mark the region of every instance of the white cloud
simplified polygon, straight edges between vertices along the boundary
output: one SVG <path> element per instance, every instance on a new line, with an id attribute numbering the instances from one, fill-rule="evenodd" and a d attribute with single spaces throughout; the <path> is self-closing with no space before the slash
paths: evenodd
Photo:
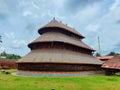
<path id="1" fill-rule="evenodd" d="M 39 6 L 34 3 L 34 1 L 32 1 L 32 6 L 35 8 L 39 10 L 41 8 Z"/>
<path id="2" fill-rule="evenodd" d="M 10 33 L 6 33 L 4 34 L 7 39 L 15 39 L 15 34 L 12 32 L 8 32 Z"/>
<path id="3" fill-rule="evenodd" d="M 106 15 L 102 16 L 104 17 L 100 19 L 107 19 L 108 23 L 110 21 L 111 22 L 112 21 L 116 22 L 115 21 L 120 19 L 120 0 L 115 0 L 115 1 L 109 9 L 109 11 Z"/>
<path id="4" fill-rule="evenodd" d="M 23 16 L 31 16 L 33 13 L 31 11 L 27 10 L 26 9 L 23 13 Z"/>
<path id="5" fill-rule="evenodd" d="M 3 34 L 5 35 L 3 39 L 3 41 L 4 39 L 3 44 L 6 44 L 6 46 L 8 42 L 8 45 L 7 47 L 14 49 L 21 49 L 26 46 L 27 46 L 27 42 L 28 43 L 26 40 L 18 39 L 13 32 L 11 32 Z"/>
<path id="6" fill-rule="evenodd" d="M 4 13 L 9 11 L 8 8 L 8 7 L 4 0 L 1 0 L 0 3 L 0 13 Z"/>
<path id="7" fill-rule="evenodd" d="M 0 53 L 1 53 L 6 50 L 5 49 L 4 47 L 0 45 Z"/>
<path id="8" fill-rule="evenodd" d="M 25 46 L 27 46 L 27 42 L 24 40 L 18 40 L 16 39 L 11 42 L 11 47 L 14 49 L 20 49 L 24 47 Z"/>
<path id="9" fill-rule="evenodd" d="M 115 0 L 115 4 L 114 2 L 113 4 L 110 8 L 111 11 L 113 11 L 117 9 L 119 6 L 120 8 L 120 0 Z"/>
<path id="10" fill-rule="evenodd" d="M 90 24 L 84 29 L 95 32 L 98 31 L 98 30 L 100 26 L 97 24 Z"/>
<path id="11" fill-rule="evenodd" d="M 93 25 L 97 23 L 98 25 L 99 23 L 99 32 L 100 30 L 99 34 L 101 38 L 101 45 L 102 53 L 109 52 L 115 48 L 116 47 L 115 45 L 120 42 L 119 36 L 120 34 L 120 25 L 115 23 L 117 22 L 116 21 L 120 19 L 120 0 L 116 0 L 108 10 L 109 10 L 108 13 L 105 14 L 105 15 L 98 19 L 98 21 L 93 23 Z M 92 27 L 91 26 L 89 27 L 88 25 L 88 29 Z"/>
<path id="12" fill-rule="evenodd" d="M 14 52 L 17 52 L 21 54 L 20 50 L 25 54 L 26 54 L 25 50 L 28 49 L 26 45 L 29 42 L 26 42 L 35 39 L 38 35 L 36 30 L 45 24 L 53 18 L 51 17 L 56 17 L 56 19 L 60 20 L 64 23 L 66 23 L 70 26 L 74 26 L 77 30 L 81 30 L 81 34 L 85 35 L 85 37 L 89 37 L 85 39 L 91 47 L 92 45 L 94 49 L 97 49 L 97 38 L 98 34 L 101 38 L 101 44 L 102 50 L 106 51 L 110 51 L 111 49 L 115 47 L 119 40 L 120 30 L 120 25 L 115 23 L 116 21 L 120 20 L 120 0 L 116 0 L 110 4 L 109 1 L 111 0 L 103 0 L 103 2 L 99 2 L 93 3 L 84 7 L 79 9 L 79 7 L 78 7 L 76 12 L 75 13 L 71 12 L 70 11 L 65 9 L 66 4 L 64 2 L 67 0 L 51 0 L 48 4 L 48 1 L 46 0 L 18 0 L 19 4 L 17 8 L 16 7 L 16 12 L 13 11 L 11 15 L 10 17 L 9 15 L 9 20 L 3 21 L 6 22 L 1 24 L 1 29 L 3 34 L 5 32 L 4 36 L 5 36 L 3 45 L 6 49 L 8 52 L 8 50 L 11 51 L 11 47 L 14 48 L 19 48 L 19 50 L 15 49 Z M 13 8 L 15 6 L 11 7 L 10 3 L 5 3 L 4 0 L 0 0 L 0 10 L 2 8 L 2 12 L 10 11 L 9 9 Z M 26 29 L 25 26 L 30 23 L 36 25 L 36 28 L 33 28 L 33 31 L 32 31 L 30 26 L 27 27 L 30 27 Z M 4 2 L 3 8 L 2 6 L 1 1 Z M 71 9 L 74 10 L 74 6 L 69 6 L 73 8 Z M 106 4 L 108 3 L 111 5 Z M 111 8 L 108 7 L 111 6 Z M 24 39 L 25 36 L 25 41 Z M 104 11 L 105 9 L 105 13 Z M 27 35 L 27 39 L 26 37 Z M 24 47 L 24 51 L 23 49 Z"/>
<path id="13" fill-rule="evenodd" d="M 64 6 L 65 0 L 52 0 L 52 4 L 53 2 L 54 4 L 57 8 L 60 8 Z"/>
<path id="14" fill-rule="evenodd" d="M 100 14 L 100 9 L 101 9 L 100 5 L 95 3 L 96 4 L 94 4 L 91 6 L 89 6 L 81 10 L 77 13 L 76 13 L 75 17 L 79 19 L 81 22 L 85 22 L 91 20 L 96 17 L 96 16 Z"/>

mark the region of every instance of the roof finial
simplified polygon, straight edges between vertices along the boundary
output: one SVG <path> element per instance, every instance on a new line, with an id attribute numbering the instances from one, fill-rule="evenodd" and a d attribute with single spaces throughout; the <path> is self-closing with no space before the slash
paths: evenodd
<path id="1" fill-rule="evenodd" d="M 53 20 L 55 20 L 55 17 L 53 17 Z"/>

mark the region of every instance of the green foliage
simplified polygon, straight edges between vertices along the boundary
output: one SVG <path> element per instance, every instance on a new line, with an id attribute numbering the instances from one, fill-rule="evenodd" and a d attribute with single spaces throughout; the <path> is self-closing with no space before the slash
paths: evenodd
<path id="1" fill-rule="evenodd" d="M 6 52 L 2 52 L 1 55 L 2 56 L 6 57 L 8 59 L 20 59 L 21 57 L 21 56 L 13 54 L 7 54 Z"/>
<path id="2" fill-rule="evenodd" d="M 94 55 L 97 57 L 97 56 L 101 56 L 98 52 Z"/>
<path id="3" fill-rule="evenodd" d="M 111 52 L 105 56 L 110 56 L 119 55 L 119 53 L 116 53 L 113 51 Z"/>
<path id="4" fill-rule="evenodd" d="M 21 57 L 21 56 L 13 54 L 8 54 L 7 53 L 6 58 L 11 59 L 20 59 Z"/>
<path id="5" fill-rule="evenodd" d="M 95 75 L 87 76 L 83 77 L 77 76 L 79 77 L 39 77 L 35 78 L 27 77 L 18 76 L 8 75 L 2 74 L 0 71 L 0 90 L 52 90 L 54 87 L 54 90 L 119 90 L 120 86 L 120 77 L 114 76 Z"/>

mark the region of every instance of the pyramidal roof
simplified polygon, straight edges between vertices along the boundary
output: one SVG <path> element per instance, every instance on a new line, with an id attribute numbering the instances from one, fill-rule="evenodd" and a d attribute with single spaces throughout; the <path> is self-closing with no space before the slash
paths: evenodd
<path id="1" fill-rule="evenodd" d="M 31 49 L 31 52 L 18 61 L 16 62 L 21 63 L 66 63 L 71 64 L 69 63 L 74 64 L 90 64 L 101 65 L 102 63 L 101 61 L 96 59 L 96 58 L 91 55 L 79 52 L 80 53 L 71 50 L 63 49 L 60 50 L 59 48 L 48 48 L 50 49 L 46 48 L 41 48 L 43 49 Z M 52 42 L 50 41 L 55 42 L 53 41 L 61 42 L 69 44 L 76 46 L 81 47 L 85 49 L 92 50 L 92 51 L 94 50 L 85 44 L 80 40 L 69 36 L 62 33 L 54 32 L 48 32 L 43 34 L 42 35 L 31 43 L 29 45 L 33 46 L 32 45 L 41 42 L 39 43 L 44 42 Z M 84 37 L 80 34 L 74 29 L 67 26 L 68 25 L 61 24 L 63 23 L 56 21 L 58 20 L 53 19 L 53 20 L 43 27 L 40 30 L 43 28 L 45 29 L 43 29 L 44 31 L 47 27 L 50 28 L 48 27 L 53 27 L 62 28 L 67 31 L 75 34 L 81 36 L 79 37 Z"/>
<path id="2" fill-rule="evenodd" d="M 68 24 L 64 24 L 60 21 L 61 22 L 57 21 L 54 17 L 52 21 L 51 21 L 47 24 L 38 30 L 40 31 L 42 28 L 55 27 L 61 28 L 65 30 L 75 34 L 83 38 L 85 37 L 83 36 L 73 28 L 72 28 L 68 26 L 66 25 Z"/>

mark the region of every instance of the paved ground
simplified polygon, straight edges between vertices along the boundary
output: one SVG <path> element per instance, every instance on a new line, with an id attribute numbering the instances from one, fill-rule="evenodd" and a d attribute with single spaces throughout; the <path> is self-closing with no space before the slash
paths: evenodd
<path id="1" fill-rule="evenodd" d="M 27 72 L 19 71 L 15 73 L 12 74 L 14 75 L 27 76 L 37 77 L 40 76 L 85 76 L 97 74 L 104 74 L 104 71 L 96 71 L 82 72 L 38 72 L 40 73 L 36 72 Z"/>

